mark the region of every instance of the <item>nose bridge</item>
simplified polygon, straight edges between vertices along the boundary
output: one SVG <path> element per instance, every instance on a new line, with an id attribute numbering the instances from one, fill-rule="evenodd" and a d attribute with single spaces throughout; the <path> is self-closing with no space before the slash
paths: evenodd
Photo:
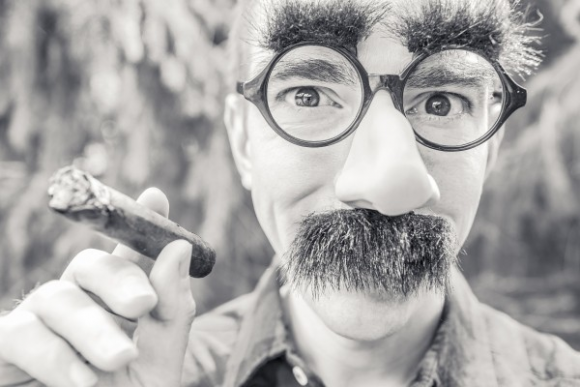
<path id="1" fill-rule="evenodd" d="M 387 89 L 392 90 L 396 89 L 399 83 L 399 77 L 396 75 L 384 74 L 386 75 L 379 75 L 380 86 Z"/>
<path id="2" fill-rule="evenodd" d="M 373 91 L 374 97 L 351 142 L 351 147 L 343 168 L 337 178 L 335 188 L 337 196 L 341 201 L 356 207 L 373 208 L 386 215 L 399 215 L 427 205 L 437 200 L 439 196 L 439 191 L 433 179 L 428 173 L 419 153 L 414 133 L 407 119 L 396 106 L 396 100 L 392 97 L 395 92 L 391 89 L 390 78 L 381 78 L 381 82 Z"/>
<path id="3" fill-rule="evenodd" d="M 361 124 L 355 133 L 355 140 L 359 131 L 358 136 L 359 140 L 365 138 L 374 140 L 376 145 L 381 147 L 384 150 L 388 149 L 396 153 L 410 151 L 410 149 L 416 149 L 416 142 L 413 130 L 408 120 L 401 112 L 398 108 L 396 99 L 394 95 L 396 92 L 391 89 L 391 85 L 381 83 L 373 92 L 373 99 Z"/>
<path id="4" fill-rule="evenodd" d="M 383 90 L 387 92 L 391 97 L 392 102 L 396 109 L 403 113 L 402 98 L 402 83 L 398 75 L 393 75 L 387 74 L 385 75 L 370 76 L 370 81 L 373 98 L 378 92 Z"/>

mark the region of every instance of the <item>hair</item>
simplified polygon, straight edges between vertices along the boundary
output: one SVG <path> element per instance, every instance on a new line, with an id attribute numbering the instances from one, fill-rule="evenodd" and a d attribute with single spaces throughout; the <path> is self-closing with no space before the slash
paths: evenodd
<path id="1" fill-rule="evenodd" d="M 315 299 L 328 289 L 365 292 L 371 290 L 387 294 L 394 300 L 402 300 L 415 294 L 421 289 L 443 292 L 448 288 L 450 269 L 456 265 L 456 239 L 451 225 L 442 217 L 409 213 L 394 217 L 386 216 L 374 210 L 355 208 L 313 213 L 304 219 L 290 248 L 283 258 L 284 262 L 280 269 L 282 278 L 292 289 L 310 293 Z"/>
<path id="2" fill-rule="evenodd" d="M 540 37 L 532 35 L 539 21 L 529 22 L 529 9 L 522 9 L 521 0 L 472 0 L 467 2 L 451 0 L 436 0 L 402 3 L 391 6 L 380 0 L 376 0 L 360 5 L 356 0 L 310 1 L 287 0 L 279 5 L 269 7 L 267 0 L 238 0 L 228 43 L 231 68 L 232 84 L 248 77 L 247 64 L 247 46 L 256 46 L 276 52 L 290 45 L 307 39 L 325 43 L 332 43 L 350 48 L 367 36 L 373 27 L 379 24 L 396 37 L 413 53 L 434 51 L 446 44 L 480 49 L 491 59 L 496 60 L 510 73 L 523 77 L 530 74 L 541 62 L 542 54 L 536 47 Z M 268 16 L 262 26 L 255 23 L 254 16 L 259 12 L 267 12 Z"/>

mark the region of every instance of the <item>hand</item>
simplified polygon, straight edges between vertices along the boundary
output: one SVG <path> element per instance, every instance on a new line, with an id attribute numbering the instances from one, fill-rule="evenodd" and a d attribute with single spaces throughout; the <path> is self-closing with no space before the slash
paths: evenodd
<path id="1" fill-rule="evenodd" d="M 174 241 L 163 249 L 147 276 L 147 267 L 152 261 L 119 244 L 111 254 L 96 250 L 85 250 L 74 258 L 59 281 L 52 281 L 42 285 L 10 313 L 0 318 L 0 386 L 35 385 L 39 382 L 51 386 L 79 387 L 92 386 L 179 386 L 189 331 L 195 315 L 195 304 L 191 292 L 188 272 L 192 245 L 184 241 Z M 137 201 L 167 217 L 169 205 L 165 195 L 157 189 L 148 189 Z"/>

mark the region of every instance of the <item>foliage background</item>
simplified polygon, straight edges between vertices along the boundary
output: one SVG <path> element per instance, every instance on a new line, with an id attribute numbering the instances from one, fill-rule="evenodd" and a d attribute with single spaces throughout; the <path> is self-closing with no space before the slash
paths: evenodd
<path id="1" fill-rule="evenodd" d="M 217 249 L 218 263 L 210 278 L 193 282 L 200 312 L 250 290 L 273 254 L 253 214 L 248 193 L 242 189 L 233 165 L 221 119 L 223 94 L 230 88 L 224 81 L 228 67 L 225 46 L 234 0 L 0 0 L 0 308 L 11 308 L 13 301 L 39 283 L 59 276 L 70 258 L 88 246 L 110 249 L 113 243 L 48 212 L 46 192 L 48 178 L 57 168 L 73 163 L 90 171 L 110 185 L 135 197 L 147 186 L 158 186 L 166 192 L 172 205 L 170 217 L 205 238 Z M 541 34 L 546 59 L 539 72 L 524 83 L 529 90 L 529 105 L 509 123 L 496 172 L 490 178 L 474 228 L 460 261 L 480 299 L 541 330 L 556 333 L 580 350 L 580 132 L 578 127 L 580 119 L 580 44 L 580 0 L 530 0 L 530 17 L 537 18 L 537 9 L 544 15 Z"/>

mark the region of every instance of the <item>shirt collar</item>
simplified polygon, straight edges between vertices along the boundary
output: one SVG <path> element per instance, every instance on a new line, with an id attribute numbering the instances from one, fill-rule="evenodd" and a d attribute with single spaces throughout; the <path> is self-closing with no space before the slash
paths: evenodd
<path id="1" fill-rule="evenodd" d="M 444 316 L 432 346 L 421 365 L 434 364 L 429 370 L 423 369 L 419 373 L 433 374 L 439 385 L 469 385 L 475 387 L 494 387 L 498 386 L 485 319 L 481 309 L 481 305 L 471 290 L 467 282 L 458 269 L 454 269 L 451 275 L 450 288 L 446 297 Z M 224 387 L 241 387 L 255 371 L 269 360 L 284 354 L 290 349 L 287 343 L 287 335 L 283 320 L 279 289 L 278 271 L 273 265 L 264 273 L 255 290 L 253 303 L 242 321 L 238 338 L 228 364 Z"/>
<path id="2" fill-rule="evenodd" d="M 266 271 L 259 281 L 254 293 L 255 297 L 252 305 L 248 310 L 242 321 L 236 344 L 228 363 L 225 380 L 224 387 L 239 387 L 262 365 L 270 359 L 277 357 L 286 352 L 287 348 L 286 331 L 283 321 L 279 290 L 278 271 L 273 264 Z"/>
<path id="3" fill-rule="evenodd" d="M 486 318 L 483 313 L 482 306 L 473 293 L 465 278 L 455 267 L 451 274 L 450 288 L 446 297 L 445 320 L 440 329 L 442 343 L 440 347 L 438 357 L 437 376 L 442 385 L 469 385 L 475 387 L 497 387 L 498 383 L 496 375 Z"/>

